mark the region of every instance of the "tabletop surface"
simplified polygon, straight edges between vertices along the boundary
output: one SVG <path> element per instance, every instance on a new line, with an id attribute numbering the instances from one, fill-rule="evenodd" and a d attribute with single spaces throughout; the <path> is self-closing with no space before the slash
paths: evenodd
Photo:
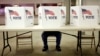
<path id="1" fill-rule="evenodd" d="M 1 25 L 3 26 L 0 26 L 0 31 L 59 31 L 72 30 L 94 30 L 95 28 L 96 27 L 83 26 L 75 26 L 67 25 L 60 27 L 51 27 L 51 28 L 39 26 L 40 25 L 35 25 L 31 27 L 6 27 L 5 25 Z M 99 26 L 98 27 L 99 29 Z"/>

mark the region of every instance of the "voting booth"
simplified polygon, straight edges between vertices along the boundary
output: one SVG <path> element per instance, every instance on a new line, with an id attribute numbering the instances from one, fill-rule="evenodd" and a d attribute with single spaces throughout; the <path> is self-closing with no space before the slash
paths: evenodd
<path id="1" fill-rule="evenodd" d="M 50 28 L 60 27 L 64 25 L 64 21 L 66 16 L 64 15 L 66 15 L 66 11 L 64 10 L 67 10 L 63 7 L 57 6 L 40 6 L 38 10 L 38 18 L 39 22 L 38 20 L 39 26 Z"/>
<path id="2" fill-rule="evenodd" d="M 62 26 L 65 26 L 66 22 L 66 7 L 64 6 L 60 6 L 61 11 L 61 15 L 62 19 L 61 18 Z"/>
<path id="3" fill-rule="evenodd" d="M 5 7 L 5 23 L 6 21 L 5 25 L 8 27 L 29 27 L 33 26 L 34 22 L 34 16 L 33 11 L 33 7 Z"/>
<path id="4" fill-rule="evenodd" d="M 99 10 L 99 6 L 72 6 L 70 10 L 70 25 L 79 26 L 97 26 L 99 22 L 98 19 L 99 21 L 99 12 L 98 14 Z"/>

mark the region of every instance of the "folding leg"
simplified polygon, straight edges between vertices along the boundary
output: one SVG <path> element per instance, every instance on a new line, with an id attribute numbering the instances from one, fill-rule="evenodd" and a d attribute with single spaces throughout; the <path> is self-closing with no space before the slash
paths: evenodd
<path id="1" fill-rule="evenodd" d="M 9 48 L 11 52 L 11 46 L 9 44 L 8 36 L 8 32 L 3 32 L 3 48 L 1 56 L 3 56 L 3 55 L 5 48 L 9 47 Z M 6 45 L 6 43 L 7 43 L 7 44 Z"/>
<path id="2" fill-rule="evenodd" d="M 96 53 L 98 51 L 98 47 L 100 47 L 100 30 L 99 32 L 99 36 L 98 43 L 96 49 Z"/>
<path id="3" fill-rule="evenodd" d="M 78 50 L 78 46 L 80 48 L 81 56 L 82 56 L 82 50 L 81 43 L 81 39 L 82 35 L 81 37 L 82 33 L 81 31 L 78 31 L 77 43 L 77 52 Z"/>

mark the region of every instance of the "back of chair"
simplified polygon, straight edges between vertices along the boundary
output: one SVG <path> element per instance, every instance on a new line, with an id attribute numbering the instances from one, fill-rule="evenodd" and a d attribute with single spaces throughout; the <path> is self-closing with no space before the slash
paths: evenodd
<path id="1" fill-rule="evenodd" d="M 94 37 L 94 31 L 82 31 L 82 37 Z"/>
<path id="2" fill-rule="evenodd" d="M 16 37 L 17 35 L 16 40 L 16 50 L 19 46 L 20 45 L 29 45 L 30 44 L 33 50 L 32 39 L 32 31 L 27 31 L 29 32 L 22 31 L 24 32 L 16 32 Z"/>
<path id="3" fill-rule="evenodd" d="M 92 47 L 93 43 L 95 48 L 95 40 L 94 31 L 83 31 L 82 34 L 82 38 L 80 38 L 85 40 L 82 42 L 84 45 L 91 45 L 91 49 Z"/>

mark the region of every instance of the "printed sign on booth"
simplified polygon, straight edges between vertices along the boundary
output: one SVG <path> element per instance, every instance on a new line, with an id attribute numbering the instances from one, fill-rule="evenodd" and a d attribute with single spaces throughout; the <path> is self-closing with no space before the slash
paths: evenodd
<path id="1" fill-rule="evenodd" d="M 38 15 L 39 22 L 38 20 L 40 26 L 50 28 L 56 28 L 54 27 L 58 28 L 56 27 L 61 27 L 63 23 L 62 24 L 63 18 L 61 17 L 64 17 L 64 19 L 66 14 L 64 13 L 67 13 L 65 11 L 61 11 L 61 7 L 57 6 L 40 6 L 38 12 L 39 17 Z M 65 8 L 65 10 L 66 10 L 66 9 Z M 64 15 L 64 14 L 65 14 L 65 15 Z"/>
<path id="2" fill-rule="evenodd" d="M 61 14 L 62 20 L 61 18 L 62 22 L 62 26 L 65 26 L 66 24 L 66 7 L 64 6 L 60 6 L 61 11 L 60 9 L 61 13 Z"/>
<path id="3" fill-rule="evenodd" d="M 98 15 L 99 6 L 72 6 L 70 12 L 71 10 L 70 16 L 71 14 L 70 18 L 71 20 L 70 21 L 70 25 L 81 26 L 97 26 L 99 22 L 98 23 L 99 16 L 98 18 L 99 13 Z"/>
<path id="4" fill-rule="evenodd" d="M 28 27 L 33 26 L 33 22 L 34 24 L 33 20 L 34 20 L 33 7 L 5 7 L 5 13 L 6 23 L 5 23 L 7 27 Z"/>

